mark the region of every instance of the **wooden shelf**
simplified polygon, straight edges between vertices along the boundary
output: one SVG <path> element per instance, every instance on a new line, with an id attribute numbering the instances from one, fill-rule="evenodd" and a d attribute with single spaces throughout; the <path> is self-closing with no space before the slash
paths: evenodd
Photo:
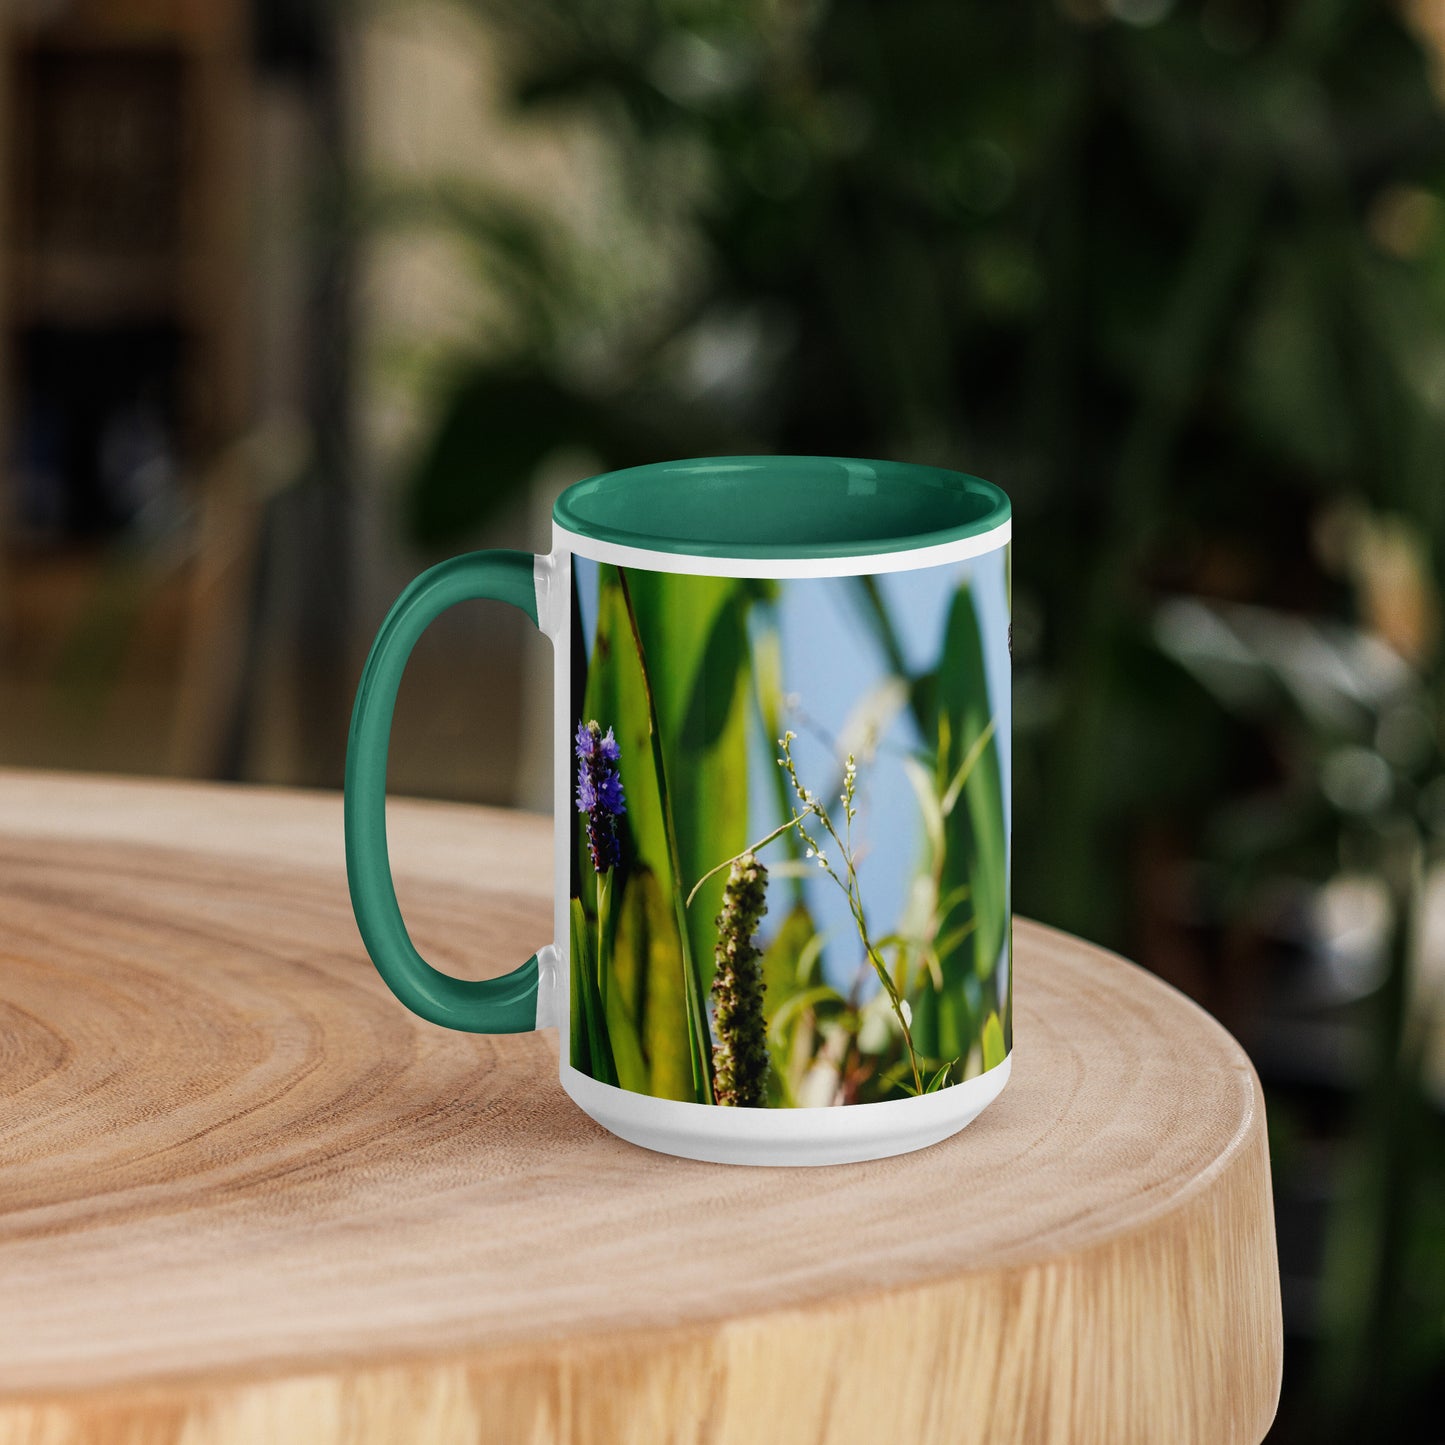
<path id="1" fill-rule="evenodd" d="M 180 42 L 192 48 L 235 47 L 244 31 L 243 8 L 226 0 L 68 0 L 61 8 L 47 0 L 9 0 L 11 28 L 21 37 L 42 36 L 48 41 L 86 48 L 101 46 L 107 49 L 154 46 L 157 42 Z"/>
<path id="2" fill-rule="evenodd" d="M 13 252 L 9 259 L 13 294 L 8 318 L 12 326 L 43 325 L 92 326 L 175 317 L 189 308 L 189 299 L 195 288 L 196 263 L 187 264 L 175 256 L 141 257 L 46 253 L 38 251 Z"/>
<path id="3" fill-rule="evenodd" d="M 30 500 L 0 498 L 0 524 L 17 517 L 20 529 L 80 536 L 125 524 L 141 488 L 104 458 L 111 436 L 131 438 L 136 470 L 159 454 L 167 474 L 185 481 L 203 475 L 252 420 L 252 318 L 248 312 L 249 66 L 245 0 L 81 0 L 63 7 L 11 7 L 0 20 L 0 133 L 11 138 L 0 152 L 0 389 L 0 450 L 26 458 Z"/>

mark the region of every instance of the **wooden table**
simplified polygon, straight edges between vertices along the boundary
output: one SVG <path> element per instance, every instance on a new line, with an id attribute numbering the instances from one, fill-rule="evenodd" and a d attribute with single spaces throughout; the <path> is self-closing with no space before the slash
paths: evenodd
<path id="1" fill-rule="evenodd" d="M 739 1169 L 673 1160 L 616 1141 L 574 1108 L 556 1083 L 556 1032 L 496 1039 L 451 1034 L 414 1019 L 389 997 L 365 958 L 348 912 L 338 797 L 5 773 L 0 787 L 0 1442 L 332 1443 L 625 1442 L 1035 1442 L 1166 1445 L 1260 1441 L 1274 1412 L 1280 1375 L 1281 1324 L 1262 1098 L 1249 1061 L 1228 1035 L 1182 996 L 1117 958 L 1030 923 L 1017 925 L 1016 1070 L 1003 1098 L 953 1141 L 905 1158 L 822 1170 Z M 549 936 L 549 826 L 539 819 L 444 805 L 396 804 L 392 823 L 401 897 L 422 951 L 444 966 L 507 968 Z"/>

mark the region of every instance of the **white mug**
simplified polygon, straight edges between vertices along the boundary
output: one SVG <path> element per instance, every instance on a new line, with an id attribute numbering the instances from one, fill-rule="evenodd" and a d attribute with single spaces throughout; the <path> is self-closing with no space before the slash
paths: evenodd
<path id="1" fill-rule="evenodd" d="M 575 484 L 556 501 L 551 553 L 480 552 L 442 562 L 406 588 L 378 634 L 357 693 L 346 768 L 346 844 L 352 898 L 362 935 L 380 973 L 405 1005 L 438 1024 L 484 1033 L 560 1026 L 562 1084 L 580 1108 L 625 1140 L 689 1158 L 750 1164 L 824 1164 L 878 1158 L 930 1145 L 959 1131 L 996 1097 L 1009 1076 L 1011 1040 L 1009 501 L 997 487 L 967 475 L 907 464 L 827 458 L 750 457 L 681 461 L 610 473 Z M 439 973 L 417 955 L 398 910 L 385 845 L 385 761 L 396 691 L 410 650 L 430 620 L 455 602 L 482 596 L 523 608 L 555 644 L 556 940 L 518 970 L 478 984 Z"/>

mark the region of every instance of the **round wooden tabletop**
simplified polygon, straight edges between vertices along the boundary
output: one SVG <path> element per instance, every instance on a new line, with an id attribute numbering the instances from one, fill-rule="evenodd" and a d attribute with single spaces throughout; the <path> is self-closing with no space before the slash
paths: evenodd
<path id="1" fill-rule="evenodd" d="M 955 1139 L 908 1157 L 828 1169 L 745 1169 L 664 1158 L 613 1139 L 573 1106 L 556 1081 L 556 1031 L 500 1039 L 453 1034 L 418 1021 L 392 1000 L 366 960 L 348 910 L 338 797 L 6 773 L 0 786 L 0 1441 L 253 1442 L 507 1442 L 1056 1442 L 1060 1445 L 1259 1442 L 1278 1398 L 1281 1322 L 1262 1096 L 1246 1055 L 1187 999 L 1122 960 L 1034 924 L 1016 926 L 1015 1072 L 1001 1099 Z M 391 815 L 399 891 L 421 951 L 452 971 L 503 972 L 549 936 L 550 830 L 542 819 L 446 805 L 396 804 Z"/>

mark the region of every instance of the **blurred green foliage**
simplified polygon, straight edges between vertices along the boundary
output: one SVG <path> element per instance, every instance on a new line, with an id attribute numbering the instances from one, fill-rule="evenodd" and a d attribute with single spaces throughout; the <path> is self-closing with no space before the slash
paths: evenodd
<path id="1" fill-rule="evenodd" d="M 545 454 L 566 443 L 611 467 L 672 456 L 759 451 L 877 455 L 958 465 L 1003 483 L 1016 503 L 1016 898 L 1020 910 L 1128 947 L 1141 909 L 1130 852 L 1161 828 L 1218 880 L 1217 908 L 1239 920 L 1265 880 L 1363 869 L 1385 879 L 1394 907 L 1393 959 L 1373 1012 L 1369 1075 L 1353 1133 L 1358 1180 L 1335 1213 L 1317 1373 L 1303 1372 L 1284 1422 L 1301 1439 L 1432 1438 L 1420 1424 L 1445 1351 L 1445 1228 L 1429 1190 L 1441 1180 L 1441 1121 L 1423 1099 L 1408 1007 L 1411 921 L 1443 821 L 1437 580 L 1445 569 L 1445 128 L 1426 50 L 1395 7 L 1343 1 L 1026 0 L 1010 5 L 878 0 L 470 0 L 502 50 L 516 111 L 584 122 L 610 169 L 632 256 L 619 256 L 608 226 L 564 225 L 515 198 L 461 182 L 430 187 L 407 213 L 453 227 L 507 306 L 508 320 L 476 355 L 461 356 L 407 493 L 413 535 L 434 543 L 476 528 L 530 482 Z M 1306 647 L 1238 658 L 1204 656 L 1215 603 L 1353 629 L 1356 643 L 1383 640 L 1403 670 L 1377 697 L 1321 708 Z M 1161 646 L 1162 602 L 1202 598 L 1179 646 Z M 1401 708 L 1425 719 L 1419 747 L 1397 747 Z M 1236 645 L 1252 624 L 1223 624 Z"/>

